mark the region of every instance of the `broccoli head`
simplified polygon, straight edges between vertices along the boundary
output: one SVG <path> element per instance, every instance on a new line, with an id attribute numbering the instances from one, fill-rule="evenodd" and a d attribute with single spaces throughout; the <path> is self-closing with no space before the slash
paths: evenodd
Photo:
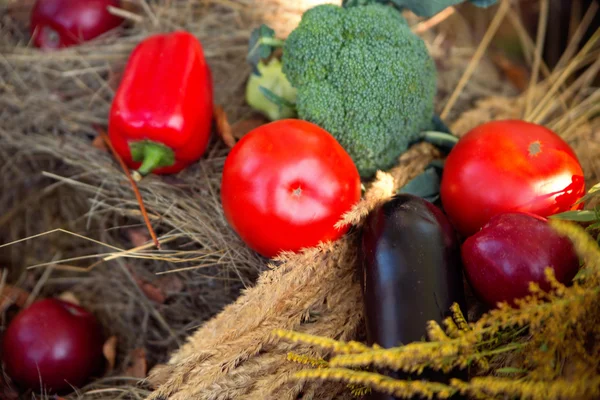
<path id="1" fill-rule="evenodd" d="M 282 59 L 283 72 L 292 85 L 297 89 L 296 106 L 299 117 L 317 124 L 330 132 L 350 154 L 363 178 L 371 177 L 377 170 L 390 168 L 420 133 L 431 125 L 436 84 L 436 68 L 424 42 L 412 32 L 406 21 L 398 11 L 388 6 L 377 4 L 344 8 L 336 5 L 324 4 L 311 8 L 304 13 L 298 26 L 285 40 Z"/>

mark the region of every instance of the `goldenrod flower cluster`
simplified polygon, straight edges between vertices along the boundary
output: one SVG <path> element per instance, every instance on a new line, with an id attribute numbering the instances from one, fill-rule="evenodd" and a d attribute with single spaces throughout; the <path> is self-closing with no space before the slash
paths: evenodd
<path id="1" fill-rule="evenodd" d="M 341 342 L 329 338 L 288 331 L 276 331 L 275 335 L 284 340 L 311 345 L 329 352 L 329 360 L 312 358 L 292 353 L 287 359 L 312 367 L 297 372 L 293 379 L 308 380 L 333 380 L 349 383 L 349 390 L 358 397 L 372 390 L 380 391 L 402 398 L 408 398 L 416 394 L 429 398 L 447 398 L 458 392 L 480 399 L 513 398 L 537 400 L 564 399 L 583 400 L 600 399 L 600 249 L 597 242 L 578 224 L 552 219 L 550 224 L 557 232 L 570 238 L 584 265 L 571 286 L 565 286 L 556 280 L 550 267 L 545 272 L 553 290 L 544 293 L 537 284 L 530 284 L 530 295 L 518 301 L 516 308 L 504 303 L 485 314 L 478 321 L 468 322 L 457 305 L 452 306 L 452 315 L 440 324 L 431 320 L 427 327 L 429 341 L 415 342 L 389 349 L 352 342 Z M 376 372 L 380 370 L 394 370 L 420 374 L 426 368 L 449 372 L 457 368 L 469 368 L 469 380 L 451 379 L 446 383 L 424 380 L 401 380 Z"/>

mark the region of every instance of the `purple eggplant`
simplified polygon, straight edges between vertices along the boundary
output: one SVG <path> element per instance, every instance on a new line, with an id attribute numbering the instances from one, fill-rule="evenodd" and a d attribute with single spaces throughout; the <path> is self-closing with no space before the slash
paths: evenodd
<path id="1" fill-rule="evenodd" d="M 365 311 L 367 340 L 370 345 L 375 343 L 385 348 L 393 347 L 425 339 L 427 321 L 432 320 L 440 322 L 450 314 L 450 306 L 455 302 L 465 309 L 464 282 L 462 272 L 459 240 L 451 224 L 440 209 L 425 199 L 409 194 L 399 194 L 372 211 L 368 217 L 363 229 L 360 256 L 360 272 Z M 440 379 L 440 373 L 428 370 L 425 376 L 411 378 L 424 379 Z M 394 397 L 373 393 L 372 399 L 390 399 Z M 402 377 L 399 373 L 386 371 L 396 377 Z"/>

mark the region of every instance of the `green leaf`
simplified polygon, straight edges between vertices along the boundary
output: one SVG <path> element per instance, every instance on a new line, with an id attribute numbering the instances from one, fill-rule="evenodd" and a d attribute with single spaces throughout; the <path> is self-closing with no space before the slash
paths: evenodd
<path id="1" fill-rule="evenodd" d="M 510 367 L 503 367 L 505 368 L 500 368 L 496 370 L 497 373 L 508 374 L 519 374 L 529 372 L 525 369 Z"/>
<path id="2" fill-rule="evenodd" d="M 391 0 L 397 8 L 407 8 L 417 15 L 424 17 L 431 17 L 447 8 L 464 2 L 464 0 Z M 496 0 L 468 0 L 469 2 L 478 7 L 486 8 L 496 3 Z"/>
<path id="3" fill-rule="evenodd" d="M 588 190 L 588 191 L 582 198 L 578 200 L 575 204 L 580 204 L 578 203 L 586 202 L 593 198 L 593 197 L 600 196 L 600 183 L 598 183 Z"/>
<path id="4" fill-rule="evenodd" d="M 445 133 L 450 134 L 452 134 L 451 130 L 448 127 L 444 122 L 439 115 L 435 114 L 432 118 L 432 126 L 433 128 L 431 130 Z"/>
<path id="5" fill-rule="evenodd" d="M 426 17 L 430 17 L 444 10 L 445 8 L 465 2 L 462 0 L 392 0 L 394 5 L 401 10 L 407 8 L 415 14 L 419 16 Z"/>
<path id="6" fill-rule="evenodd" d="M 400 193 L 412 194 L 423 198 L 433 203 L 439 197 L 440 187 L 440 174 L 434 165 L 426 169 L 423 173 L 414 178 L 397 191 Z"/>
<path id="7" fill-rule="evenodd" d="M 600 229 L 600 222 L 596 222 L 598 223 L 595 223 L 587 227 L 586 230 L 591 230 Z M 600 218 L 599 219 L 600 221 Z"/>
<path id="8" fill-rule="evenodd" d="M 284 41 L 280 39 L 275 38 L 275 31 L 267 25 L 263 24 L 252 31 L 250 36 L 248 48 L 247 61 L 252 67 L 254 73 L 260 76 L 257 66 L 260 61 L 269 57 L 272 53 L 274 49 L 283 45 Z"/>
<path id="9" fill-rule="evenodd" d="M 471 3 L 478 7 L 480 7 L 485 8 L 495 4 L 497 0 L 469 0 Z"/>
<path id="10" fill-rule="evenodd" d="M 556 214 L 549 216 L 549 218 L 572 221 L 581 222 L 591 222 L 597 220 L 597 215 L 595 211 L 585 210 L 577 210 L 573 211 L 568 211 Z"/>
<path id="11" fill-rule="evenodd" d="M 591 272 L 587 269 L 580 268 L 582 269 L 579 269 L 576 275 L 573 279 L 573 281 L 582 281 L 584 280 L 589 276 Z"/>
<path id="12" fill-rule="evenodd" d="M 392 0 L 343 0 L 341 5 L 345 8 L 350 7 L 362 6 L 372 4 L 374 3 L 385 4 L 389 3 Z"/>
<path id="13" fill-rule="evenodd" d="M 438 159 L 434 160 L 429 163 L 429 167 L 434 167 L 438 169 L 438 173 L 441 175 L 443 169 L 445 164 L 445 160 L 441 159 Z"/>
<path id="14" fill-rule="evenodd" d="M 421 140 L 432 144 L 437 147 L 444 152 L 449 153 L 457 143 L 459 139 L 458 137 L 451 134 L 442 132 L 434 131 L 425 131 L 420 134 Z"/>
<path id="15" fill-rule="evenodd" d="M 292 109 L 295 109 L 295 104 L 280 96 L 263 86 L 259 86 L 259 90 L 265 97 L 268 100 L 282 108 L 285 107 Z"/>
<path id="16" fill-rule="evenodd" d="M 410 10 L 417 15 L 424 17 L 430 17 L 442 11 L 446 8 L 465 2 L 465 0 L 343 0 L 342 5 L 344 7 L 349 7 L 365 5 L 374 3 L 387 4 L 391 3 L 396 8 L 401 11 L 406 8 Z M 476 6 L 485 8 L 495 4 L 497 0 L 467 0 Z"/>

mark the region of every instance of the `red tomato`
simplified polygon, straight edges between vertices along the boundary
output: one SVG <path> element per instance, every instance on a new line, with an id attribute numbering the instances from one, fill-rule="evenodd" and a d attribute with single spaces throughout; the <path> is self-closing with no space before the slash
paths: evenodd
<path id="1" fill-rule="evenodd" d="M 86 383 L 90 376 L 101 373 L 104 364 L 103 347 L 104 340 L 101 326 L 94 316 L 82 307 L 58 299 L 51 298 L 37 301 L 19 313 L 9 324 L 2 339 L 2 360 L 7 373 L 18 385 L 40 391 L 40 383 L 45 391 L 52 393 L 68 390 L 73 386 L 79 387 Z"/>
<path id="2" fill-rule="evenodd" d="M 564 140 L 552 131 L 542 126 L 518 120 L 488 122 L 475 128 L 462 137 L 447 157 L 441 183 L 441 200 L 445 211 L 459 232 L 466 236 L 475 233 L 494 216 L 504 212 L 517 211 L 528 212 L 544 217 L 572 209 L 578 209 L 582 207 L 572 205 L 585 194 L 585 183 L 582 168 L 574 152 Z"/>
<path id="3" fill-rule="evenodd" d="M 222 179 L 221 198 L 225 217 L 233 228 L 250 248 L 267 257 L 272 257 L 281 251 L 295 251 L 341 237 L 349 228 L 336 229 L 334 226 L 349 209 L 360 199 L 361 191 L 358 171 L 349 155 L 329 133 L 315 124 L 301 120 L 285 119 L 262 125 L 244 136 L 232 149 L 225 162 Z"/>

